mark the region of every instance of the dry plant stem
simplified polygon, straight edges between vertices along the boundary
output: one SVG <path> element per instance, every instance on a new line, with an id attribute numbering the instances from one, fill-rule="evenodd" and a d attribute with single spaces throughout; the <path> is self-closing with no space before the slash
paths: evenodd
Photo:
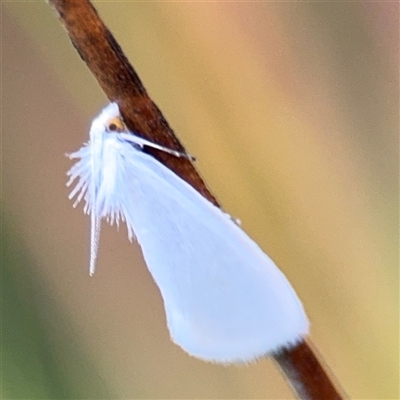
<path id="1" fill-rule="evenodd" d="M 110 32 L 103 23 L 89 0 L 47 0 L 57 12 L 74 46 L 95 77 L 108 98 L 118 104 L 122 115 L 129 129 L 149 140 L 175 150 L 184 151 L 183 147 L 175 135 L 160 111 L 148 95 L 141 81 L 123 53 L 120 47 Z M 300 399 L 330 400 L 342 398 L 335 389 L 328 376 L 315 356 L 312 350 L 306 342 L 302 342 L 297 346 L 289 350 L 283 350 L 273 356 Z M 186 181 L 210 201 L 219 206 L 215 198 L 210 192 L 190 161 L 181 158 L 177 158 L 153 149 L 146 149 L 152 155 Z"/>
<path id="2" fill-rule="evenodd" d="M 299 398 L 304 399 L 339 400 L 344 399 L 345 395 L 336 388 L 327 373 L 321 365 L 316 355 L 316 352 L 305 340 L 294 347 L 289 349 L 283 349 L 273 354 L 273 358 L 286 377 L 293 389 L 297 394 Z"/>
<path id="3" fill-rule="evenodd" d="M 147 139 L 169 148 L 183 152 L 184 149 L 160 111 L 148 95 L 136 72 L 130 64 L 115 39 L 99 17 L 89 0 L 47 0 L 55 8 L 61 21 L 66 29 L 72 43 L 95 77 L 108 98 L 118 104 L 122 115 L 127 126 L 130 130 Z M 205 197 L 217 206 L 217 201 L 210 192 L 190 161 L 172 156 L 164 152 L 148 148 L 146 152 L 150 153 L 194 187 Z"/>

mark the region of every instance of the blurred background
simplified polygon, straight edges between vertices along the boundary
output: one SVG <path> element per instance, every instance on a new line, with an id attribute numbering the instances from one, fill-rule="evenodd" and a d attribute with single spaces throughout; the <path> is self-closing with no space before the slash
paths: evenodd
<path id="1" fill-rule="evenodd" d="M 242 220 L 242 226 L 280 266 L 301 297 L 311 321 L 311 339 L 345 390 L 353 399 L 397 399 L 399 370 L 398 269 L 398 144 L 399 3 L 395 2 L 186 2 L 107 2 L 96 2 L 97 9 L 128 56 L 151 95 L 189 152 L 197 157 L 197 168 L 228 213 Z M 87 140 L 90 121 L 108 101 L 85 65 L 80 59 L 51 8 L 44 2 L 9 2 L 2 5 L 2 312 L 2 398 L 14 399 L 253 398 L 289 399 L 294 397 L 271 359 L 244 367 L 225 367 L 204 363 L 186 355 L 169 340 L 161 298 L 142 259 L 139 246 L 128 242 L 125 228 L 103 227 L 96 276 L 88 276 L 89 219 L 67 199 L 66 172 L 72 164 L 63 154 L 76 150 Z"/>

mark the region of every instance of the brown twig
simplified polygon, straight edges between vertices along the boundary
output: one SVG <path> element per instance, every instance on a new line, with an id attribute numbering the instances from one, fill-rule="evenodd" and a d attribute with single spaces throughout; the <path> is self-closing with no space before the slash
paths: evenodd
<path id="1" fill-rule="evenodd" d="M 312 400 L 316 399 L 325 400 L 340 400 L 345 398 L 344 394 L 339 392 L 328 375 L 322 366 L 316 355 L 316 350 L 309 344 L 305 340 L 294 347 L 289 349 L 283 349 L 273 354 L 272 357 L 286 377 L 293 389 L 297 394 L 300 399 L 308 399 Z"/>
<path id="2" fill-rule="evenodd" d="M 48 0 L 57 12 L 74 46 L 95 77 L 109 99 L 118 103 L 123 117 L 129 129 L 154 142 L 175 150 L 184 151 L 184 149 L 158 108 L 150 98 L 138 76 L 126 58 L 117 42 L 99 17 L 89 0 Z M 308 344 L 304 341 L 293 348 L 281 350 L 272 356 L 287 378 L 294 390 L 301 399 L 322 400 L 338 400 L 343 398 L 336 389 Z M 210 192 L 194 167 L 189 161 L 182 158 L 171 157 L 167 153 L 157 151 L 153 149 L 146 149 L 161 162 L 190 184 L 206 198 L 218 206 L 218 202 Z"/>
<path id="3" fill-rule="evenodd" d="M 140 79 L 111 33 L 104 24 L 89 0 L 47 0 L 55 8 L 61 21 L 66 29 L 72 43 L 82 59 L 87 65 L 110 101 L 115 101 L 119 106 L 121 113 L 128 128 L 143 137 L 166 147 L 180 151 L 185 150 L 158 108 L 150 98 Z M 145 150 L 150 153 L 193 186 L 205 197 L 217 206 L 217 201 L 210 192 L 190 161 L 168 155 L 167 153 L 148 148 Z"/>

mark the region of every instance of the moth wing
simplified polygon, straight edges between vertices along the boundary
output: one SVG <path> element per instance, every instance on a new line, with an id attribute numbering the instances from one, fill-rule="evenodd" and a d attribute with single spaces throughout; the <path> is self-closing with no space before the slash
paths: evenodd
<path id="1" fill-rule="evenodd" d="M 125 143 L 118 153 L 120 157 L 117 181 L 120 185 L 118 202 L 124 207 L 121 213 L 126 220 L 129 229 L 133 229 L 140 245 L 147 265 L 160 290 L 164 303 L 168 327 L 173 341 L 193 356 L 211 361 L 229 363 L 253 360 L 281 347 L 296 344 L 308 331 L 308 321 L 300 301 L 287 279 L 268 256 L 224 213 L 205 199 L 188 184 L 167 168 L 150 156 Z"/>

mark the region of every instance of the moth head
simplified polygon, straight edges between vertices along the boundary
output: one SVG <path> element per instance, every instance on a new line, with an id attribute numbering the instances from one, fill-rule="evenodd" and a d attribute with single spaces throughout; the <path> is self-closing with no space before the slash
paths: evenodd
<path id="1" fill-rule="evenodd" d="M 127 132 L 128 130 L 125 124 L 122 120 L 121 117 L 113 117 L 106 121 L 105 126 L 106 131 L 110 133 L 116 133 Z"/>

